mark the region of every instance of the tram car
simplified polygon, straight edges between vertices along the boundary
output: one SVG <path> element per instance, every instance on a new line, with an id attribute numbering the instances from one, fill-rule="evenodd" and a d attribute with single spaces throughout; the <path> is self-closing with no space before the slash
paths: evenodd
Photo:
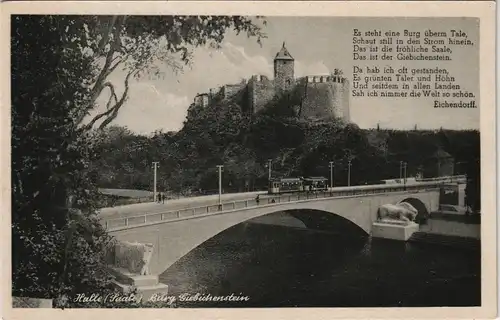
<path id="1" fill-rule="evenodd" d="M 271 194 L 294 193 L 295 192 L 320 191 L 324 191 L 328 190 L 327 179 L 323 177 L 308 177 L 306 178 L 300 177 L 296 178 L 282 178 L 272 179 L 270 182 L 268 193 Z"/>
<path id="2" fill-rule="evenodd" d="M 303 179 L 304 189 L 304 191 L 326 191 L 328 190 L 327 179 L 323 177 L 309 177 Z"/>
<path id="3" fill-rule="evenodd" d="M 302 179 L 300 178 L 279 178 L 275 179 L 271 179 L 268 192 L 270 194 L 277 194 L 291 192 L 300 192 L 304 190 L 303 187 Z"/>

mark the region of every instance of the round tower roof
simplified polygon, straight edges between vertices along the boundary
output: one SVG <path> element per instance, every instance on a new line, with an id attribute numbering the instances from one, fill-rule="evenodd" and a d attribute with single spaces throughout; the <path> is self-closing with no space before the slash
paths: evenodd
<path id="1" fill-rule="evenodd" d="M 294 60 L 294 59 L 290 54 L 285 46 L 285 42 L 283 42 L 283 45 L 281 49 L 276 55 L 275 60 Z"/>

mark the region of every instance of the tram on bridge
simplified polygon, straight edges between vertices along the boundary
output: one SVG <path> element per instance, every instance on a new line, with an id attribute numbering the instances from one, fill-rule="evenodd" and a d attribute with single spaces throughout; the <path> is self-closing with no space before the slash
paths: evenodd
<path id="1" fill-rule="evenodd" d="M 422 179 L 411 178 L 403 179 L 389 179 L 373 182 L 362 186 L 336 187 L 334 193 L 342 194 L 343 193 L 350 194 L 356 192 L 361 192 L 365 189 L 372 190 L 375 186 L 386 189 L 388 185 L 394 185 L 394 190 L 398 190 L 402 188 L 405 190 L 413 185 L 418 185 L 435 182 L 440 184 L 451 183 L 465 183 L 465 176 L 457 175 L 459 176 L 451 176 Z M 268 190 L 268 194 L 278 194 L 317 191 L 328 191 L 327 179 L 323 177 L 301 177 L 293 178 L 275 178 L 270 181 Z"/>
<path id="2" fill-rule="evenodd" d="M 297 192 L 320 191 L 328 191 L 327 179 L 323 177 L 300 177 L 296 178 L 278 178 L 270 180 L 268 192 L 270 194 L 274 194 L 293 193 Z"/>

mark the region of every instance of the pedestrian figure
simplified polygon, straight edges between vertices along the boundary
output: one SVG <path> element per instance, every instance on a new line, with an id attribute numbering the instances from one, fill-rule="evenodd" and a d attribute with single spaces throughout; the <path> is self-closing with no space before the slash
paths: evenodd
<path id="1" fill-rule="evenodd" d="M 260 195 L 257 195 L 256 199 L 255 200 L 257 205 L 259 205 L 260 199 Z"/>
<path id="2" fill-rule="evenodd" d="M 158 193 L 157 200 L 158 203 L 162 202 L 161 201 L 161 193 L 162 192 Z"/>
<path id="3" fill-rule="evenodd" d="M 164 205 L 166 196 L 163 192 L 161 198 L 162 198 L 162 202 Z"/>

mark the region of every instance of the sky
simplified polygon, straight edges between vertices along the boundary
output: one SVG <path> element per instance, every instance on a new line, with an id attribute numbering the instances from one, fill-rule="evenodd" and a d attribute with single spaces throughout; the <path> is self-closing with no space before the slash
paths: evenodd
<path id="1" fill-rule="evenodd" d="M 193 65 L 185 67 L 182 73 L 176 73 L 162 64 L 158 65 L 162 72 L 158 78 L 144 77 L 131 83 L 129 98 L 113 124 L 127 127 L 136 133 L 148 134 L 158 130 L 173 131 L 181 129 L 189 107 L 195 95 L 225 84 L 237 83 L 257 74 L 273 77 L 273 58 L 284 43 L 295 60 L 295 77 L 328 74 L 339 67 L 352 83 L 353 64 L 366 66 L 353 60 L 353 29 L 365 31 L 378 29 L 384 31 L 420 31 L 422 41 L 424 31 L 429 29 L 436 31 L 463 30 L 475 46 L 453 47 L 452 61 L 413 61 L 376 62 L 381 66 L 391 66 L 396 69 L 404 65 L 409 68 L 428 67 L 446 68 L 462 88 L 479 95 L 479 20 L 468 18 L 381 18 L 351 17 L 266 17 L 267 25 L 263 26 L 263 31 L 267 36 L 259 46 L 255 39 L 229 32 L 223 42 L 220 51 L 201 46 L 193 51 Z M 398 98 L 351 97 L 350 107 L 351 121 L 363 128 L 372 128 L 378 125 L 382 128 L 407 129 L 417 127 L 423 129 L 447 128 L 452 129 L 479 129 L 479 109 L 434 109 L 433 98 L 408 99 Z M 124 75 L 122 70 L 117 70 L 110 77 L 120 93 Z M 106 98 L 104 94 L 100 100 L 103 108 Z M 476 103 L 481 104 L 478 97 Z"/>

